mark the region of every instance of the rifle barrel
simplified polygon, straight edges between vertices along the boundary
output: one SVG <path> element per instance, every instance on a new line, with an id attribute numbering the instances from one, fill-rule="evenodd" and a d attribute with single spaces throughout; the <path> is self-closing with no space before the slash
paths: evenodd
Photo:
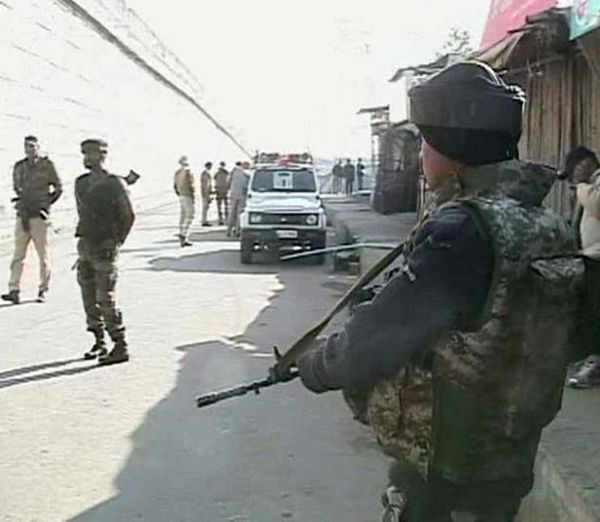
<path id="1" fill-rule="evenodd" d="M 274 385 L 275 381 L 269 377 L 260 381 L 256 381 L 246 384 L 216 392 L 205 394 L 197 397 L 196 402 L 198 407 L 200 408 L 214 404 L 221 401 L 240 396 L 243 396 L 251 392 L 259 394 L 261 389 L 267 387 Z"/>
<path id="2" fill-rule="evenodd" d="M 258 395 L 261 389 L 272 386 L 281 382 L 288 382 L 279 380 L 271 376 L 267 377 L 267 378 L 220 391 L 205 394 L 196 398 L 196 403 L 198 408 L 202 408 L 228 399 L 245 395 L 251 392 L 253 392 Z M 293 369 L 289 374 L 289 380 L 295 379 L 299 374 Z"/>

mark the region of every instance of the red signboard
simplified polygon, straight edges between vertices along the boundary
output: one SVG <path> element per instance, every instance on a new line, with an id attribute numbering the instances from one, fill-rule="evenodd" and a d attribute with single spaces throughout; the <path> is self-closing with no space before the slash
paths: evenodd
<path id="1" fill-rule="evenodd" d="M 481 45 L 481 49 L 485 49 L 502 40 L 510 31 L 520 28 L 525 24 L 527 16 L 545 11 L 558 5 L 558 0 L 492 0 L 489 14 Z"/>

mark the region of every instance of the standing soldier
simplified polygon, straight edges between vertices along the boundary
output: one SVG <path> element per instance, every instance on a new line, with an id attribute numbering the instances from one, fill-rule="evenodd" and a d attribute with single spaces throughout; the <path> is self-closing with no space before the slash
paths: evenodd
<path id="1" fill-rule="evenodd" d="M 533 468 L 542 430 L 554 418 L 560 408 L 584 270 L 583 261 L 575 256 L 576 241 L 567 223 L 541 205 L 554 181 L 555 172 L 549 168 L 516 160 L 525 96 L 519 88 L 507 86 L 491 68 L 478 62 L 464 62 L 450 67 L 410 90 L 411 116 L 423 135 L 422 155 L 424 174 L 436 198 L 435 205 L 416 226 L 405 246 L 403 267 L 371 301 L 358 305 L 344 329 L 297 361 L 303 384 L 316 393 L 342 389 L 357 415 L 376 429 L 380 443 L 397 461 L 390 473 L 392 487 L 387 491 L 384 521 L 448 522 L 452 520 L 512 521 L 533 482 Z M 408 457 L 421 464 L 421 468 L 406 461 Z"/>
<path id="2" fill-rule="evenodd" d="M 343 168 L 344 177 L 345 181 L 345 193 L 348 195 L 352 194 L 353 190 L 353 187 L 355 179 L 355 167 L 352 163 L 350 159 L 347 159 L 347 161 Z"/>
<path id="3" fill-rule="evenodd" d="M 226 169 L 225 162 L 221 162 L 218 170 L 214 177 L 214 179 L 219 225 L 223 225 L 228 222 L 229 210 L 228 194 L 229 190 L 229 173 Z"/>
<path id="4" fill-rule="evenodd" d="M 185 247 L 193 245 L 189 241 L 189 230 L 194 218 L 195 210 L 195 190 L 194 177 L 190 169 L 187 156 L 182 156 L 179 161 L 180 167 L 176 172 L 174 176 L 174 192 L 178 195 L 180 204 L 179 238 L 181 247 Z"/>
<path id="5" fill-rule="evenodd" d="M 106 171 L 103 167 L 107 152 L 107 142 L 97 139 L 88 139 L 80 143 L 84 166 L 90 171 L 75 179 L 75 194 L 79 219 L 75 235 L 79 238 L 77 248 L 78 252 L 77 279 L 80 286 L 87 323 L 87 328 L 95 337 L 95 343 L 89 351 L 85 353 L 84 358 L 91 359 L 98 357 L 99 364 L 104 365 L 126 362 L 129 358 L 122 315 L 115 302 L 115 294 L 117 278 L 117 260 L 120 247 L 126 240 L 134 221 L 134 213 L 124 184 L 121 178 Z M 113 348 L 108 354 L 104 337 L 105 328 L 114 343 Z"/>
<path id="6" fill-rule="evenodd" d="M 337 160 L 332 170 L 333 184 L 333 190 L 332 188 L 334 194 L 339 194 L 342 190 L 342 178 L 344 177 L 343 168 L 342 163 L 341 165 L 341 160 Z"/>
<path id="7" fill-rule="evenodd" d="M 41 157 L 38 139 L 34 136 L 27 136 L 24 141 L 24 145 L 26 157 L 15 164 L 13 171 L 13 187 L 16 194 L 16 199 L 17 216 L 15 230 L 15 248 L 11 268 L 8 293 L 1 296 L 3 300 L 18 304 L 20 300 L 20 282 L 23 270 L 24 262 L 29 244 L 32 240 L 38 255 L 39 261 L 40 282 L 37 301 L 44 302 L 49 287 L 50 273 L 50 263 L 48 247 L 48 233 L 50 208 L 60 197 L 62 193 L 62 185 L 53 163 L 46 157 Z"/>
<path id="8" fill-rule="evenodd" d="M 363 190 L 364 186 L 365 167 L 363 163 L 361 158 L 359 158 L 356 167 L 356 174 L 358 185 L 358 190 L 361 191 Z"/>
<path id="9" fill-rule="evenodd" d="M 212 177 L 210 171 L 212 168 L 212 163 L 210 162 L 205 163 L 205 168 L 201 175 L 200 182 L 201 193 L 202 201 L 202 226 L 205 227 L 212 226 L 208 221 L 208 212 L 211 200 L 212 188 Z"/>

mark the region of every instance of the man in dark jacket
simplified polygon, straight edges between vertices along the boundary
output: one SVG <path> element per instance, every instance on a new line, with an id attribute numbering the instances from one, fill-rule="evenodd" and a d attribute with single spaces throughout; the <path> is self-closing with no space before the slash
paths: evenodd
<path id="1" fill-rule="evenodd" d="M 218 225 L 224 225 L 228 222 L 229 216 L 229 194 L 230 174 L 226 168 L 226 164 L 222 161 L 219 165 L 219 167 L 214 177 L 214 186 L 218 215 Z"/>
<path id="2" fill-rule="evenodd" d="M 547 168 L 514 160 L 520 132 L 524 94 L 517 88 L 509 87 L 485 64 L 470 62 L 449 67 L 411 91 L 411 116 L 423 134 L 422 158 L 425 175 L 436 201 L 413 231 L 405 246 L 403 267 L 372 300 L 358 306 L 345 327 L 297 361 L 304 386 L 317 393 L 342 389 L 357 417 L 373 426 L 384 449 L 397 460 L 390 473 L 391 487 L 386 496 L 385 521 L 448 522 L 452 520 L 512 521 L 533 482 L 533 467 L 542 429 L 556 415 L 562 393 L 583 271 L 583 262 L 572 255 L 577 250 L 572 232 L 565 222 L 542 207 L 542 201 L 553 183 L 555 173 Z"/>
<path id="3" fill-rule="evenodd" d="M 343 171 L 345 182 L 345 193 L 348 195 L 352 194 L 356 175 L 355 167 L 349 158 L 346 163 L 343 167 Z"/>

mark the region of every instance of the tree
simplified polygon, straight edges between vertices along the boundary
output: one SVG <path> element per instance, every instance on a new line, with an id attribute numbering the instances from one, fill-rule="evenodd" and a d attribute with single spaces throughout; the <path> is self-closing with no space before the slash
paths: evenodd
<path id="1" fill-rule="evenodd" d="M 468 30 L 457 28 L 459 27 L 452 27 L 449 32 L 448 37 L 442 48 L 442 52 L 438 54 L 439 56 L 449 54 L 459 54 L 466 57 L 474 51 L 471 40 L 471 36 Z"/>

